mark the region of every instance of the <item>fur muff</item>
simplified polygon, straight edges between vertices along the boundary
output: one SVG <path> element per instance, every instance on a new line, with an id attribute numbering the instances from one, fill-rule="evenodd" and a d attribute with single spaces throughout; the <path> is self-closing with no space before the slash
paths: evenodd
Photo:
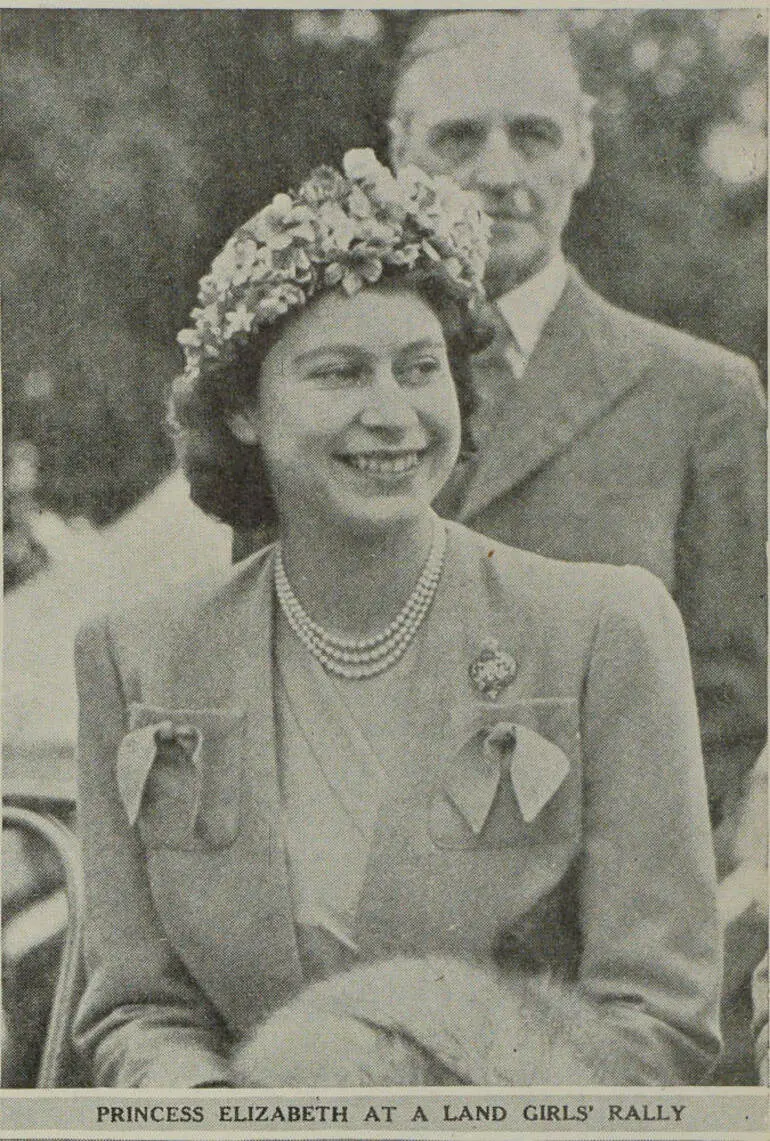
<path id="1" fill-rule="evenodd" d="M 399 958 L 367 965 L 314 984 L 271 1016 L 244 1041 L 234 1058 L 235 1079 L 243 1086 L 267 1088 L 283 1087 L 465 1085 L 625 1085 L 640 1080 L 640 1059 L 620 1029 L 617 1017 L 570 988 L 546 976 L 505 975 L 459 960 L 429 957 L 417 959 Z"/>

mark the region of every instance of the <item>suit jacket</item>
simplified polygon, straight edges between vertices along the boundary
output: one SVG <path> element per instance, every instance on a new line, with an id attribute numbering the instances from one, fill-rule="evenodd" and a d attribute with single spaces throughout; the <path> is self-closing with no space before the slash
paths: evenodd
<path id="1" fill-rule="evenodd" d="M 416 652 L 422 655 L 408 718 L 413 749 L 404 778 L 391 788 L 379 812 L 354 933 L 364 961 L 435 954 L 502 964 L 519 947 L 607 1008 L 610 1028 L 632 1047 L 635 1065 L 621 1076 L 631 1084 L 698 1081 L 718 1048 L 717 1009 L 721 965 L 713 864 L 691 678 L 681 620 L 663 588 L 643 570 L 565 565 L 496 545 L 454 523 L 441 585 Z M 272 547 L 216 579 L 199 582 L 148 610 L 92 624 L 78 638 L 76 661 L 81 707 L 79 765 L 87 899 L 86 941 L 89 982 L 77 1021 L 77 1039 L 93 1060 L 97 1084 L 185 1086 L 224 1077 L 230 1046 L 303 986 L 281 831 L 272 683 Z M 495 699 L 470 678 L 469 666 L 502 653 L 505 685 Z M 485 744 L 492 729 L 514 725 L 517 747 L 496 761 Z"/>
<path id="2" fill-rule="evenodd" d="M 766 587 L 765 428 L 764 401 L 752 363 L 720 348 L 615 308 L 593 293 L 572 269 L 565 291 L 547 325 L 528 365 L 478 458 L 460 467 L 439 500 L 438 510 L 501 542 L 557 558 L 645 566 L 662 580 L 678 604 L 687 629 L 698 701 L 709 791 L 716 813 L 726 793 L 739 791 L 740 778 L 753 764 L 766 736 Z M 478 369 L 500 368 L 479 358 Z"/>

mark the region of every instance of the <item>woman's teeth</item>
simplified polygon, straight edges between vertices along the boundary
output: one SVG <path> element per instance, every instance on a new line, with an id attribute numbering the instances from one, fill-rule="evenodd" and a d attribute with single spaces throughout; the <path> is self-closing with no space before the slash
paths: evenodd
<path id="1" fill-rule="evenodd" d="M 362 472 L 377 474 L 400 474 L 415 468 L 418 464 L 421 456 L 416 452 L 410 452 L 391 457 L 367 454 L 349 455 L 345 457 L 345 461 L 354 468 Z"/>

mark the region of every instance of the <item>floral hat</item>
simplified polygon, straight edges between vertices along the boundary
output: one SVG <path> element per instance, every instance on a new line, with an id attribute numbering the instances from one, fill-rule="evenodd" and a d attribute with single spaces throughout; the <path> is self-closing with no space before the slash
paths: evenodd
<path id="1" fill-rule="evenodd" d="M 378 161 L 372 149 L 353 149 L 343 157 L 343 175 L 326 165 L 315 170 L 296 192 L 281 193 L 236 231 L 200 282 L 197 307 L 191 312 L 192 327 L 181 330 L 177 339 L 186 354 L 185 377 L 192 381 L 205 361 L 225 360 L 238 344 L 294 309 L 299 309 L 322 290 L 338 287 L 350 296 L 395 269 L 416 269 L 443 280 L 450 289 L 470 303 L 483 300 L 482 277 L 488 253 L 489 221 L 474 198 L 446 177 L 431 177 L 412 165 L 394 175 Z"/>

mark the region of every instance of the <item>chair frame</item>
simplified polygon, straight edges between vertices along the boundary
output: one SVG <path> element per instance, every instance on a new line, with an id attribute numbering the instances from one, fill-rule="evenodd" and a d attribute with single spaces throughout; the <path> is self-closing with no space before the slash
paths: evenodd
<path id="1" fill-rule="evenodd" d="M 3 801 L 3 828 L 17 828 L 46 843 L 53 849 L 61 863 L 64 874 L 64 885 L 68 903 L 68 922 L 36 1084 L 36 1088 L 62 1088 L 64 1069 L 70 1046 L 70 1031 L 80 992 L 82 961 L 84 894 L 80 846 L 74 832 L 52 812 L 44 808 Z"/>

